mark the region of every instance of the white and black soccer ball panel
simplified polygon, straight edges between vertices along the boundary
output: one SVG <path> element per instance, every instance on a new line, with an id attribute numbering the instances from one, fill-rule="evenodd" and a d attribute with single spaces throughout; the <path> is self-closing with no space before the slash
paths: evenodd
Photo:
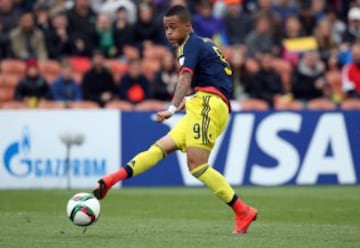
<path id="1" fill-rule="evenodd" d="M 92 224 L 99 218 L 100 214 L 100 202 L 92 194 L 86 193 L 78 193 L 73 196 L 68 202 L 67 207 L 67 215 L 70 220 L 76 225 L 81 226 L 87 226 Z"/>

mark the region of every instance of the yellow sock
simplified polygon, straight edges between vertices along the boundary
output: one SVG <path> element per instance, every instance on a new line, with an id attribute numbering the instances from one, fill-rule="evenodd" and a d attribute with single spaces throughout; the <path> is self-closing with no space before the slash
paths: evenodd
<path id="1" fill-rule="evenodd" d="M 219 198 L 226 203 L 229 203 L 233 198 L 235 193 L 224 177 L 224 176 L 207 164 L 206 164 L 199 166 L 191 171 L 191 174 L 202 182 Z"/>
<path id="2" fill-rule="evenodd" d="M 162 147 L 157 144 L 154 144 L 146 151 L 140 153 L 135 156 L 128 164 L 128 166 L 132 168 L 133 176 L 135 176 L 144 172 L 151 168 L 155 165 L 162 159 L 166 156 L 166 152 L 162 149 Z"/>

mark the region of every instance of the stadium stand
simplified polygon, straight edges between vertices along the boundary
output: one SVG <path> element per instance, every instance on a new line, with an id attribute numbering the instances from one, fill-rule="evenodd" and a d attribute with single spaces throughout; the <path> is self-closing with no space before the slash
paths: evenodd
<path id="1" fill-rule="evenodd" d="M 347 68 L 352 62 L 352 47 L 360 40 L 360 1 L 332 0 L 319 1 L 314 4 L 315 0 L 298 1 L 294 0 L 281 1 L 245 0 L 158 1 L 132 1 L 131 8 L 121 5 L 109 12 L 106 1 L 38 1 L 15 1 L 5 8 L 0 7 L 0 108 L 11 109 L 29 108 L 28 102 L 14 102 L 14 89 L 25 73 L 27 59 L 36 59 L 40 73 L 47 83 L 51 84 L 60 75 L 63 61 L 67 61 L 73 66 L 73 76 L 76 82 L 81 85 L 84 73 L 91 67 L 91 57 L 93 52 L 106 49 L 104 65 L 111 71 L 116 86 L 129 71 L 129 62 L 135 59 L 141 59 L 142 74 L 149 80 L 149 88 L 153 90 L 155 77 L 162 68 L 162 60 L 168 50 L 173 50 L 168 45 L 162 31 L 162 16 L 168 6 L 179 2 L 188 5 L 195 19 L 194 32 L 210 35 L 232 66 L 232 59 L 242 53 L 239 69 L 235 68 L 234 85 L 235 91 L 232 102 L 242 110 L 265 110 L 271 108 L 282 110 L 298 110 L 306 108 L 310 110 L 333 110 L 339 108 L 349 110 L 360 109 L 359 93 L 347 89 L 344 85 L 344 74 Z M 315 99 L 295 99 L 292 86 L 294 82 L 293 74 L 306 52 L 317 50 L 325 70 L 322 77 L 324 84 L 321 88 L 322 95 Z M 268 52 L 269 47 L 273 55 L 272 68 L 280 75 L 283 85 L 284 93 L 277 97 L 273 107 L 260 99 L 253 98 L 250 91 L 253 83 L 249 79 L 260 70 L 259 57 L 263 52 Z M 24 27 L 35 31 L 44 38 L 50 59 L 36 58 L 36 44 L 30 42 L 26 43 L 26 50 L 35 57 L 25 57 L 17 51 L 12 51 L 11 32 L 15 30 L 21 34 L 24 23 L 20 23 L 19 17 L 30 12 L 34 17 L 34 27 Z M 160 101 L 151 97 L 137 104 L 129 103 L 117 96 L 102 107 L 130 111 L 151 111 L 162 109 L 168 101 Z M 37 107 L 42 109 L 75 108 L 99 108 L 96 104 L 86 101 L 65 105 L 54 101 L 50 97 L 37 102 Z M 128 30 L 127 41 L 122 40 L 121 48 L 113 43 L 119 39 L 115 30 Z M 143 16 L 139 17 L 135 10 L 140 7 L 144 10 L 150 10 L 152 18 L 148 20 Z M 212 21 L 207 26 L 203 25 L 203 14 L 210 15 Z M 102 20 L 95 20 L 99 16 L 104 20 L 112 21 L 112 25 L 100 25 Z M 54 48 L 67 44 L 58 49 L 63 52 L 53 57 Z M 155 27 L 157 31 L 156 40 L 152 35 Z M 135 26 L 142 30 L 135 30 L 136 35 L 132 36 Z M 79 13 L 84 13 L 85 18 L 79 18 Z M 236 22 L 243 30 L 237 31 Z M 127 21 L 120 20 L 126 16 L 130 19 Z M 135 37 L 151 37 L 146 40 Z M 150 25 L 151 29 L 146 30 L 145 25 Z"/>

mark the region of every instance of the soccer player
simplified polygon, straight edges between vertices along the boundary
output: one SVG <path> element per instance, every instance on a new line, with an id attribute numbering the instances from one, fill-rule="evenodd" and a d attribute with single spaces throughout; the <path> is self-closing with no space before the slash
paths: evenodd
<path id="1" fill-rule="evenodd" d="M 185 105 L 186 114 L 168 134 L 161 138 L 147 150 L 138 154 L 126 165 L 117 171 L 106 176 L 99 180 L 97 185 L 93 192 L 98 199 L 103 199 L 111 187 L 118 182 L 140 174 L 151 168 L 170 153 L 176 150 L 186 151 L 188 167 L 191 174 L 203 183 L 219 198 L 233 209 L 235 216 L 235 227 L 233 233 L 246 233 L 250 225 L 256 218 L 257 210 L 247 205 L 239 198 L 223 176 L 208 164 L 208 158 L 217 138 L 225 128 L 229 118 L 230 107 L 229 100 L 232 85 L 230 77 L 232 72 L 225 58 L 211 40 L 197 36 L 192 29 L 190 12 L 184 6 L 176 5 L 168 10 L 164 17 L 163 22 L 167 39 L 171 45 L 177 46 L 180 69 L 179 78 L 171 104 L 167 110 L 158 112 L 155 119 L 160 122 L 171 117 L 174 113 Z M 196 93 L 184 102 L 184 98 L 191 88 Z"/>

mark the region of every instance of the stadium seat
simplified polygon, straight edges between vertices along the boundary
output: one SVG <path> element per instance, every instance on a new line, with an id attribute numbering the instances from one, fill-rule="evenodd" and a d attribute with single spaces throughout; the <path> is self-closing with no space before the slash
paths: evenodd
<path id="1" fill-rule="evenodd" d="M 159 60 L 155 59 L 143 59 L 142 63 L 143 73 L 145 76 L 146 77 L 151 81 L 154 79 L 156 72 L 160 70 L 161 66 L 161 62 Z"/>
<path id="2" fill-rule="evenodd" d="M 5 74 L 0 74 L 0 86 L 2 87 L 11 88 L 15 88 L 18 83 L 20 79 L 17 75 L 9 74 L 3 73 Z"/>
<path id="3" fill-rule="evenodd" d="M 109 102 L 108 102 L 105 107 L 105 108 L 110 109 L 115 109 L 125 111 L 132 111 L 134 108 L 134 106 L 130 103 L 126 101 L 120 100 L 114 100 Z"/>
<path id="4" fill-rule="evenodd" d="M 9 101 L 2 103 L 2 107 L 0 108 L 5 109 L 12 109 L 10 110 L 19 109 L 28 109 L 28 105 L 24 102 L 18 101 Z"/>
<path id="5" fill-rule="evenodd" d="M 59 62 L 54 60 L 39 60 L 38 62 L 39 68 L 41 75 L 45 78 L 48 83 L 52 83 L 58 76 L 61 72 L 61 66 Z"/>
<path id="6" fill-rule="evenodd" d="M 136 105 L 135 108 L 136 111 L 158 111 L 166 109 L 166 107 L 167 103 L 162 101 L 156 100 L 146 100 Z"/>
<path id="7" fill-rule="evenodd" d="M 310 100 L 307 105 L 307 109 L 310 110 L 328 111 L 334 110 L 336 109 L 336 105 L 330 100 L 329 99 L 321 98 L 322 99 L 318 99 Z"/>
<path id="8" fill-rule="evenodd" d="M 14 92 L 14 88 L 4 86 L 0 86 L 0 102 L 5 102 L 13 100 Z"/>
<path id="9" fill-rule="evenodd" d="M 7 74 L 16 75 L 19 77 L 23 76 L 25 72 L 25 67 L 26 67 L 24 62 L 20 60 L 11 59 L 7 59 L 0 62 L 0 73 L 3 74 Z"/>
<path id="10" fill-rule="evenodd" d="M 132 59 L 136 59 L 140 58 L 140 56 L 139 52 L 137 48 L 132 46 L 125 46 L 123 49 L 123 53 L 126 58 L 130 60 Z"/>
<path id="11" fill-rule="evenodd" d="M 73 101 L 68 103 L 69 108 L 74 109 L 96 109 L 100 108 L 98 104 L 96 102 L 90 101 Z"/>
<path id="12" fill-rule="evenodd" d="M 61 102 L 45 100 L 41 100 L 38 104 L 38 109 L 65 109 L 66 107 L 65 103 Z"/>
<path id="13" fill-rule="evenodd" d="M 345 100 L 341 103 L 340 108 L 343 110 L 360 110 L 360 100 L 358 99 L 347 99 Z"/>
<path id="14" fill-rule="evenodd" d="M 269 106 L 265 101 L 257 99 L 246 99 L 248 100 L 243 100 L 239 101 L 241 111 L 261 111 L 268 110 L 269 108 Z"/>
<path id="15" fill-rule="evenodd" d="M 70 57 L 69 60 L 72 66 L 74 71 L 77 72 L 84 73 L 89 70 L 90 66 L 91 66 L 90 59 L 86 57 Z"/>
<path id="16" fill-rule="evenodd" d="M 299 111 L 303 109 L 304 108 L 303 104 L 299 101 L 295 100 L 292 100 L 288 101 L 280 101 L 276 102 L 274 107 L 276 110 L 285 111 Z"/>
<path id="17" fill-rule="evenodd" d="M 117 83 L 118 83 L 123 75 L 128 72 L 128 65 L 125 63 L 123 63 L 117 59 L 108 59 L 105 61 L 105 65 L 108 67 L 112 74 L 116 84 Z"/>
<path id="18" fill-rule="evenodd" d="M 161 60 L 165 54 L 167 49 L 165 46 L 157 45 L 151 45 L 153 46 L 149 46 L 144 49 L 143 54 L 144 59 L 157 60 Z"/>

